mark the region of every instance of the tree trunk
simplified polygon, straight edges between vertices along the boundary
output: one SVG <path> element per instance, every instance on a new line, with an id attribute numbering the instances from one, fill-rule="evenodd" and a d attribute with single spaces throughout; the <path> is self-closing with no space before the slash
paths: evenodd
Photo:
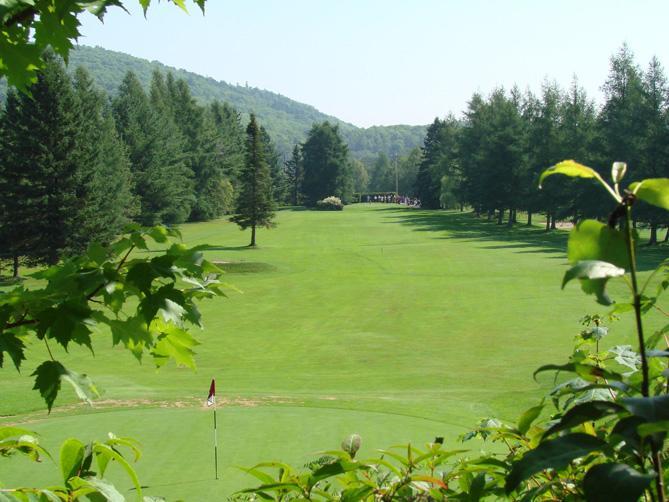
<path id="1" fill-rule="evenodd" d="M 647 244 L 650 245 L 656 245 L 658 241 L 657 240 L 657 223 L 655 222 L 651 222 L 650 227 L 650 236 L 649 240 Z"/>
<path id="2" fill-rule="evenodd" d="M 532 226 L 532 212 L 530 211 L 528 211 L 527 218 L 527 226 Z"/>
<path id="3" fill-rule="evenodd" d="M 497 224 L 500 225 L 504 222 L 503 221 L 505 211 L 502 209 L 500 209 L 498 213 Z"/>
<path id="4" fill-rule="evenodd" d="M 488 210 L 488 221 L 492 221 L 494 215 L 494 211 Z"/>
<path id="5" fill-rule="evenodd" d="M 669 242 L 669 226 L 668 224 L 667 229 L 665 235 L 664 241 L 662 242 L 666 243 Z"/>
<path id="6" fill-rule="evenodd" d="M 256 245 L 256 226 L 254 225 L 252 225 L 252 230 L 250 247 L 255 247 Z"/>
<path id="7" fill-rule="evenodd" d="M 551 217 L 551 227 L 550 225 L 551 230 L 555 230 L 556 228 L 556 217 L 557 216 L 553 215 Z"/>
<path id="8" fill-rule="evenodd" d="M 550 229 L 551 214 L 550 211 L 546 213 L 546 223 L 545 230 L 547 233 Z"/>
<path id="9" fill-rule="evenodd" d="M 508 227 L 512 227 L 515 221 L 515 209 L 509 209 L 508 226 Z"/>
<path id="10" fill-rule="evenodd" d="M 17 254 L 13 254 L 13 278 L 18 278 L 19 276 L 19 258 Z"/>

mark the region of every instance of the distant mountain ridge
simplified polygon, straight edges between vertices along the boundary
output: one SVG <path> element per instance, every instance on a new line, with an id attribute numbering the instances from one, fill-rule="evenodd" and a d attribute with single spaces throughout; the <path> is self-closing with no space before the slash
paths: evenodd
<path id="1" fill-rule="evenodd" d="M 374 126 L 367 128 L 360 128 L 319 111 L 313 106 L 301 103 L 276 93 L 251 87 L 233 85 L 181 69 L 170 67 L 156 61 L 149 61 L 126 54 L 97 47 L 78 46 L 71 51 L 69 65 L 71 69 L 81 66 L 87 68 L 98 85 L 111 95 L 115 94 L 120 83 L 127 71 L 132 70 L 147 89 L 153 71 L 171 72 L 177 77 L 187 81 L 195 98 L 204 103 L 218 100 L 227 102 L 244 114 L 255 113 L 262 125 L 267 129 L 280 151 L 288 156 L 295 144 L 304 141 L 307 132 L 313 123 L 327 121 L 337 124 L 354 158 L 369 159 L 384 151 L 388 156 L 403 155 L 415 147 L 422 145 L 426 131 L 426 126 Z M 0 95 L 5 93 L 0 88 Z"/>

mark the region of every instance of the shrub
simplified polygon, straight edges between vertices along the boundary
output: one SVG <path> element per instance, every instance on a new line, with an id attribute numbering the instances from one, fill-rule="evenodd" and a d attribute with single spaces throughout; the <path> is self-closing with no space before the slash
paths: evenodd
<path id="1" fill-rule="evenodd" d="M 321 210 L 336 211 L 343 210 L 343 205 L 342 200 L 334 196 L 330 196 L 322 200 L 317 201 L 316 206 L 317 209 Z"/>

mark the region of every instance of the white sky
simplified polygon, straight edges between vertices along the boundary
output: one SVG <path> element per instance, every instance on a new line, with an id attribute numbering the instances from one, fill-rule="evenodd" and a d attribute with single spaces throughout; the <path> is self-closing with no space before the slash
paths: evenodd
<path id="1" fill-rule="evenodd" d="M 496 86 L 518 86 L 538 91 L 543 80 L 548 77 L 567 87 L 575 73 L 592 98 L 601 99 L 600 88 L 608 73 L 609 58 L 625 41 L 636 55 L 637 62 L 643 69 L 655 54 L 666 68 L 669 63 L 669 1 L 665 0 L 497 0 L 208 0 L 204 17 L 193 3 L 189 15 L 164 1 L 151 6 L 145 20 L 136 0 L 127 0 L 132 15 L 112 8 L 102 24 L 90 14 L 83 17 L 81 44 L 99 46 L 170 65 L 231 83 L 263 88 L 312 105 L 322 111 L 359 126 L 400 124 L 427 124 L 437 116 L 461 112 L 474 91 L 488 93 Z"/>

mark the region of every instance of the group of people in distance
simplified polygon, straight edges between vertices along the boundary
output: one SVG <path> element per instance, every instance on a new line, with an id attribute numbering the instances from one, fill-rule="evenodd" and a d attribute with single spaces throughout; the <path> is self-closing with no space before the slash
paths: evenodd
<path id="1" fill-rule="evenodd" d="M 362 202 L 369 203 L 393 203 L 405 205 L 411 207 L 420 208 L 421 204 L 420 199 L 401 195 L 393 194 L 368 194 L 362 196 Z"/>

